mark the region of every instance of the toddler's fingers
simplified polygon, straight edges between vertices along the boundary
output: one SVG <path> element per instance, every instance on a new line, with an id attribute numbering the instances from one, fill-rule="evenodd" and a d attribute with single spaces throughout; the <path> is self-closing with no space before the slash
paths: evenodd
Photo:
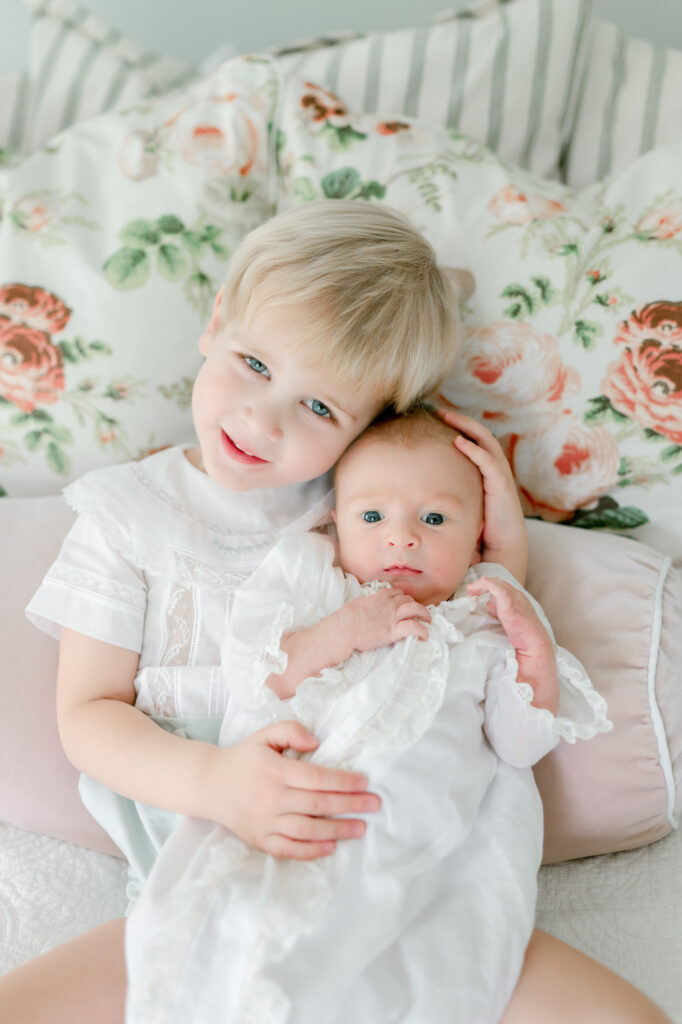
<path id="1" fill-rule="evenodd" d="M 328 856 L 334 852 L 336 844 L 332 841 L 308 842 L 295 840 L 279 834 L 271 834 L 266 837 L 262 850 L 278 859 L 289 859 L 303 861 L 308 861 Z"/>
<path id="2" fill-rule="evenodd" d="M 288 838 L 308 842 L 320 842 L 363 837 L 366 830 L 366 824 L 362 819 L 332 818 L 322 818 L 311 816 L 290 814 L 277 817 L 277 826 L 281 834 Z"/>
<path id="3" fill-rule="evenodd" d="M 368 784 L 367 777 L 361 773 L 335 769 L 305 761 L 300 761 L 285 759 L 285 766 L 283 777 L 284 784 L 290 788 L 311 791 L 318 795 L 335 794 L 359 794 L 366 793 Z M 305 813 L 347 813 L 347 811 L 341 812 L 323 810 Z"/>
<path id="4" fill-rule="evenodd" d="M 305 728 L 300 722 L 293 720 L 287 720 L 272 724 L 259 731 L 261 738 L 272 748 L 280 752 L 290 748 L 302 752 L 307 752 L 316 749 L 319 743 L 316 737 Z"/>
<path id="5" fill-rule="evenodd" d="M 282 806 L 282 811 L 288 814 L 292 814 L 323 818 L 332 818 L 342 815 L 357 815 L 377 812 L 381 806 L 381 799 L 374 793 L 357 793 L 351 794 L 311 791 L 300 788 L 290 788 L 282 798 L 282 803 L 286 802 L 286 806 Z"/>

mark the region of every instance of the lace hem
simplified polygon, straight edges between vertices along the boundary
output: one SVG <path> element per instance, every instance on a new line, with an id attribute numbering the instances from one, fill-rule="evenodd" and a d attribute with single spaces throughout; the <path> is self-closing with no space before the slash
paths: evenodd
<path id="1" fill-rule="evenodd" d="M 577 740 L 589 740 L 598 734 L 611 731 L 613 724 L 606 716 L 607 704 L 603 697 L 596 691 L 581 666 L 571 663 L 571 657 L 562 649 L 555 645 L 554 650 L 560 687 L 567 686 L 578 692 L 585 700 L 592 714 L 591 720 L 582 722 L 561 714 L 554 715 L 549 709 L 536 707 L 531 703 L 535 692 L 529 684 L 516 681 L 514 687 L 528 714 L 547 727 L 550 732 L 573 745 Z M 505 652 L 506 660 L 506 668 L 512 679 L 516 680 L 518 675 L 518 664 L 515 652 L 511 649 Z"/>

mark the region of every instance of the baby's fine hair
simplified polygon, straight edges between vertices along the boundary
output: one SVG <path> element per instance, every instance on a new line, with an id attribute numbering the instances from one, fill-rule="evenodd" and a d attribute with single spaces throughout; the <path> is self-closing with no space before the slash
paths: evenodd
<path id="1" fill-rule="evenodd" d="M 400 412 L 432 393 L 452 370 L 459 346 L 460 324 L 456 289 L 445 271 L 438 267 L 432 246 L 403 216 L 385 205 L 367 201 L 324 200 L 307 203 L 278 214 L 245 237 L 230 261 L 223 293 L 222 321 L 239 320 L 248 325 L 261 310 L 281 307 L 292 312 L 300 329 L 300 343 L 313 364 L 327 367 L 343 382 L 371 388 L 380 400 Z"/>

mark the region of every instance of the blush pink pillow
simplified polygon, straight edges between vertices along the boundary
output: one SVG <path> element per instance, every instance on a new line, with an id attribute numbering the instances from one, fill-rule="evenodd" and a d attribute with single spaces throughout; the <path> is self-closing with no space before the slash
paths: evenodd
<path id="1" fill-rule="evenodd" d="M 675 778 L 682 783 L 682 580 L 664 556 L 640 543 L 615 536 L 529 520 L 530 552 L 528 588 L 544 606 L 559 641 L 582 661 L 608 702 L 613 732 L 573 746 L 563 743 L 535 768 L 545 810 L 545 862 L 632 848 L 665 836 L 681 801 L 675 794 Z M 0 499 L 0 561 L 3 583 L 0 605 L 0 820 L 116 855 L 117 848 L 83 808 L 77 792 L 77 774 L 61 750 L 55 718 L 56 641 L 34 628 L 25 617 L 24 608 L 56 553 L 73 517 L 60 497 Z"/>
<path id="2" fill-rule="evenodd" d="M 572 652 L 584 664 L 597 690 L 605 697 L 614 729 L 587 742 L 562 743 L 536 766 L 535 773 L 545 812 L 544 863 L 640 847 L 669 833 L 682 803 L 682 578 L 666 556 L 641 543 L 620 536 L 528 520 L 530 550 L 527 589 L 540 601 L 554 629 L 557 642 Z"/>
<path id="3" fill-rule="evenodd" d="M 3 586 L 0 591 L 0 819 L 21 827 L 71 841 L 96 850 L 120 856 L 118 849 L 82 805 L 77 790 L 78 773 L 63 753 L 57 732 L 55 698 L 58 643 L 31 625 L 24 614 L 24 608 L 56 555 L 74 516 L 60 496 L 18 499 L 0 498 L 0 562 Z"/>

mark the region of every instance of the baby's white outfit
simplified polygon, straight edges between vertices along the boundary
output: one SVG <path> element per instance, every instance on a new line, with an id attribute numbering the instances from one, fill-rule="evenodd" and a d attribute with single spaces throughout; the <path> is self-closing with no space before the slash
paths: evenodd
<path id="1" fill-rule="evenodd" d="M 65 499 L 79 514 L 58 556 L 26 610 L 36 624 L 59 639 L 62 626 L 140 654 L 135 704 L 165 728 L 181 735 L 216 743 L 229 696 L 218 664 L 231 595 L 245 581 L 283 532 L 304 531 L 328 521 L 332 498 L 329 475 L 305 484 L 247 492 L 230 492 L 190 464 L 183 446 L 175 446 L 138 461 L 89 473 L 66 489 Z M 79 788 L 85 804 L 128 858 L 131 874 L 129 896 L 134 899 L 161 846 L 181 817 L 124 798 L 84 775 Z"/>
<path id="2" fill-rule="evenodd" d="M 225 746 L 276 720 L 296 718 L 318 737 L 320 744 L 310 761 L 364 771 L 383 801 L 361 840 L 340 842 L 334 855 L 311 862 L 279 861 L 247 846 L 227 830 L 207 822 L 184 820 L 163 848 L 127 926 L 128 1024 L 285 1024 L 496 1024 L 517 981 L 532 928 L 542 843 L 542 807 L 530 767 L 563 737 L 570 742 L 608 730 L 606 707 L 575 658 L 556 647 L 562 697 L 558 715 L 533 707 L 531 687 L 517 683 L 516 655 L 498 621 L 485 612 L 486 598 L 468 597 L 463 584 L 452 599 L 432 607 L 427 642 L 411 638 L 378 650 L 353 654 L 346 662 L 300 684 L 294 698 L 280 702 L 264 682 L 287 663 L 279 642 L 284 631 L 307 627 L 351 600 L 387 584 L 362 584 L 333 566 L 334 546 L 328 537 L 313 534 L 283 538 L 235 596 L 221 657 L 230 698 L 219 740 Z M 486 573 L 515 582 L 502 567 L 486 564 L 470 569 L 464 583 Z"/>

